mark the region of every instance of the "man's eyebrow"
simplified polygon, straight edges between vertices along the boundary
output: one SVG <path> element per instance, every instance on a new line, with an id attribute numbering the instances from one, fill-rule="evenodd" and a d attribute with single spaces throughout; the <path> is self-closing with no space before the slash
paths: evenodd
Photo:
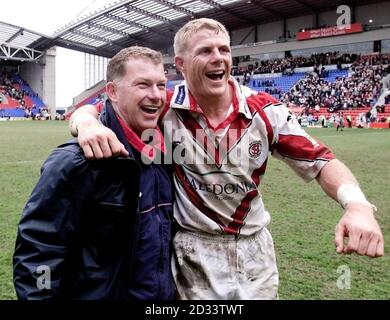
<path id="1" fill-rule="evenodd" d="M 207 49 L 211 47 L 210 45 L 202 45 L 204 46 L 197 47 L 196 50 L 197 51 L 204 50 L 202 49 Z"/>
<path id="2" fill-rule="evenodd" d="M 154 80 L 146 78 L 140 77 L 139 78 L 135 78 L 134 81 L 135 82 L 145 82 L 149 83 L 154 82 Z M 156 81 L 159 83 L 162 82 L 164 82 L 164 83 L 168 81 L 166 77 L 162 78 Z"/>
<path id="3" fill-rule="evenodd" d="M 134 82 L 150 82 L 150 79 L 139 77 L 137 78 L 136 79 L 135 77 Z"/>

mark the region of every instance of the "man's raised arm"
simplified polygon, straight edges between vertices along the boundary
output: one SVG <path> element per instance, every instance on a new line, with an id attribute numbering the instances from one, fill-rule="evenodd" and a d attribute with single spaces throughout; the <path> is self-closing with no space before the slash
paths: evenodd
<path id="1" fill-rule="evenodd" d="M 78 137 L 78 141 L 87 159 L 99 159 L 108 158 L 121 155 L 125 156 L 129 155 L 122 143 L 117 138 L 112 130 L 102 125 L 97 119 L 99 114 L 94 105 L 86 105 L 77 109 L 71 116 L 69 126 L 71 134 L 75 137 Z"/>
<path id="2" fill-rule="evenodd" d="M 380 228 L 374 216 L 375 206 L 369 203 L 360 189 L 357 181 L 350 170 L 344 164 L 338 160 L 334 159 L 324 166 L 317 177 L 318 182 L 326 193 L 335 200 L 338 201 L 345 211 L 343 216 L 336 227 L 335 236 L 335 242 L 337 253 L 351 253 L 355 252 L 361 255 L 366 255 L 372 257 L 384 256 L 384 239 Z M 349 237 L 348 243 L 344 246 L 344 238 Z"/>

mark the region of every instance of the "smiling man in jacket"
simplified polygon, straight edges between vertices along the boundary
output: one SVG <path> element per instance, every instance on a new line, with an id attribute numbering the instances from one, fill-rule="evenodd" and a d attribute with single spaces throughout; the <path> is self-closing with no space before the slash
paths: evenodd
<path id="1" fill-rule="evenodd" d="M 156 128 L 158 119 L 166 102 L 166 83 L 161 54 L 148 48 L 130 47 L 121 51 L 111 59 L 107 69 L 107 81 L 106 90 L 109 97 L 100 118 L 101 123 L 114 131 L 129 155 L 98 162 L 87 160 L 76 141 L 71 141 L 60 146 L 51 154 L 42 167 L 41 176 L 26 205 L 19 225 L 14 258 L 14 283 L 18 299 L 107 299 L 114 300 L 135 299 L 148 300 L 152 299 L 167 300 L 174 298 L 175 293 L 170 264 L 170 255 L 172 196 L 171 173 L 169 167 L 152 161 L 165 147 L 162 138 L 160 144 L 146 149 L 140 135 L 144 130 Z M 152 162 L 147 165 L 140 160 L 143 155 Z"/>

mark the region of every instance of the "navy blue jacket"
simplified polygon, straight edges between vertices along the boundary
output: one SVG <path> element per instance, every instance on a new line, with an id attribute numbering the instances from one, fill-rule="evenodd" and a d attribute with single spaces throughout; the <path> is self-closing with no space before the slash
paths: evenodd
<path id="1" fill-rule="evenodd" d="M 125 137 L 111 105 L 108 101 L 105 110 L 101 116 L 102 122 L 113 130 L 129 152 L 129 157 L 121 157 L 98 161 L 88 161 L 75 140 L 71 141 L 60 146 L 48 157 L 41 170 L 41 176 L 26 205 L 19 225 L 14 257 L 14 283 L 18 299 L 43 299 L 48 298 L 71 299 L 108 299 L 113 300 L 136 299 L 174 299 L 174 287 L 170 266 L 170 253 L 172 202 L 172 194 L 171 173 L 168 166 L 152 164 L 144 166 L 138 159 L 137 152 L 130 146 Z"/>

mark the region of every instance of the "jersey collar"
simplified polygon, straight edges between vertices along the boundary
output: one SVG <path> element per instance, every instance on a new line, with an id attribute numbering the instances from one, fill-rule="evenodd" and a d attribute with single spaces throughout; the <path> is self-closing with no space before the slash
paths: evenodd
<path id="1" fill-rule="evenodd" d="M 185 80 L 183 82 L 175 87 L 171 101 L 170 107 L 174 109 L 182 109 L 203 114 L 202 110 L 197 103 L 195 99 L 189 91 Z M 233 97 L 232 101 L 233 109 L 232 113 L 238 114 L 242 114 L 248 119 L 252 119 L 252 115 L 246 102 L 246 98 L 252 94 L 256 94 L 257 93 L 248 88 L 240 85 L 233 77 L 230 77 L 228 81 L 229 85 L 233 88 Z"/>

